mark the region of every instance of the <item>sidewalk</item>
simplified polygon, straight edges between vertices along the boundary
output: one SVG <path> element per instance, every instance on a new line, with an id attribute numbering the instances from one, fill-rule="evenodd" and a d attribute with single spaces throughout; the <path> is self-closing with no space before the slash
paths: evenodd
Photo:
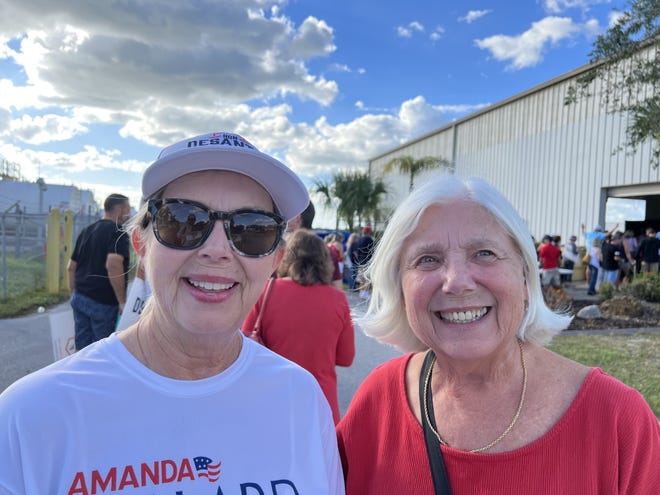
<path id="1" fill-rule="evenodd" d="M 595 304 L 599 303 L 599 299 L 597 295 L 588 295 L 588 285 L 585 279 L 581 281 L 567 282 L 562 283 L 562 288 L 570 295 L 573 300 L 580 301 L 589 301 Z"/>

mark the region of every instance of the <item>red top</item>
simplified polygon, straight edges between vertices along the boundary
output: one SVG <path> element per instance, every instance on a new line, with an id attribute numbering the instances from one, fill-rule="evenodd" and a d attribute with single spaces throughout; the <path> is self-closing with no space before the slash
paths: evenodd
<path id="1" fill-rule="evenodd" d="M 544 244 L 539 248 L 538 255 L 542 263 L 542 269 L 550 269 L 559 268 L 559 261 L 561 256 L 561 252 L 559 248 L 555 245 L 551 243 L 547 243 L 549 244 Z"/>
<path id="2" fill-rule="evenodd" d="M 612 494 L 657 495 L 660 491 L 660 425 L 648 405 L 637 391 L 595 368 L 589 374 L 569 409 L 551 430 L 539 439 L 517 450 L 492 454 L 469 453 L 443 446 L 442 451 L 453 495 L 509 495 L 516 494 L 553 495 Z M 346 495 L 418 494 L 425 495 L 434 493 L 422 428 L 408 405 L 405 387 L 405 368 L 412 353 L 392 360 L 375 369 L 358 390 L 344 418 L 338 426 L 338 439 L 346 480 Z"/>
<path id="3" fill-rule="evenodd" d="M 330 252 L 331 258 L 334 266 L 332 279 L 333 281 L 338 280 L 342 280 L 343 277 L 339 267 L 339 265 L 343 258 L 337 247 L 331 244 L 328 244 L 328 248 Z"/>
<path id="4" fill-rule="evenodd" d="M 262 338 L 268 348 L 303 367 L 316 377 L 331 407 L 336 424 L 340 416 L 337 391 L 337 381 L 335 365 L 348 366 L 352 364 L 355 354 L 354 330 L 348 302 L 344 292 L 329 285 L 302 286 L 287 278 L 275 280 L 266 304 L 262 320 Z M 262 303 L 263 294 L 245 319 L 243 327 L 244 334 L 250 334 Z"/>

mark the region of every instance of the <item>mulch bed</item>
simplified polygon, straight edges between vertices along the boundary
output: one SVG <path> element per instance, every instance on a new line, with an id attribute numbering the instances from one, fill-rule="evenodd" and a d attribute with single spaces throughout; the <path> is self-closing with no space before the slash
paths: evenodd
<path id="1" fill-rule="evenodd" d="M 612 316 L 605 316 L 595 319 L 583 319 L 575 317 L 572 321 L 567 330 L 605 330 L 634 328 L 655 327 L 660 327 L 660 303 L 653 303 L 643 302 L 644 312 L 640 317 Z M 598 304 L 590 301 L 575 300 L 572 304 L 571 314 L 576 315 L 579 310 L 587 305 Z"/>

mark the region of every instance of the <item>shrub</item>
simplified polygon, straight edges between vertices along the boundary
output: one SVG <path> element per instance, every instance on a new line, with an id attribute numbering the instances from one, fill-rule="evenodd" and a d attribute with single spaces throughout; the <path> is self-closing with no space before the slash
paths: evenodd
<path id="1" fill-rule="evenodd" d="M 660 275 L 656 274 L 642 274 L 636 276 L 631 284 L 622 287 L 624 293 L 638 299 L 650 302 L 660 302 Z"/>
<path id="2" fill-rule="evenodd" d="M 601 301 L 604 301 L 612 298 L 615 293 L 615 289 L 614 285 L 608 282 L 601 282 L 598 292 L 598 296 Z"/>
<path id="3" fill-rule="evenodd" d="M 641 302 L 636 298 L 629 295 L 618 295 L 603 302 L 600 307 L 604 315 L 609 316 L 641 317 L 644 313 L 644 309 Z"/>

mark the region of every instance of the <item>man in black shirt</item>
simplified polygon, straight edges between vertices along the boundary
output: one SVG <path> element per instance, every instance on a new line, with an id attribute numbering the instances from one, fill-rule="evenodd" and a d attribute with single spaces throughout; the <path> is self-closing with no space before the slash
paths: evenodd
<path id="1" fill-rule="evenodd" d="M 130 205 L 127 196 L 112 193 L 104 202 L 104 217 L 83 229 L 78 238 L 68 264 L 69 287 L 72 294 L 71 303 L 73 310 L 75 326 L 75 342 L 77 351 L 92 343 L 108 336 L 114 331 L 119 314 L 123 311 L 126 300 L 126 292 L 129 262 L 129 247 L 128 236 L 119 228 L 130 216 Z"/>
<path id="2" fill-rule="evenodd" d="M 609 233 L 608 233 L 601 248 L 601 268 L 605 271 L 603 280 L 615 286 L 617 285 L 618 276 L 620 264 L 625 261 L 624 252 L 621 235 L 617 233 L 613 236 Z"/>
<path id="3" fill-rule="evenodd" d="M 646 229 L 646 236 L 639 245 L 638 254 L 642 262 L 642 271 L 645 273 L 652 273 L 656 274 L 659 272 L 660 258 L 660 240 L 656 236 L 656 232 L 654 228 L 650 227 Z"/>
<path id="4" fill-rule="evenodd" d="M 362 229 L 362 236 L 356 241 L 351 246 L 348 253 L 357 273 L 359 279 L 361 271 L 366 267 L 372 256 L 374 247 L 374 239 L 372 236 L 372 230 L 370 226 L 364 226 Z M 364 283 L 364 281 L 360 281 L 360 290 L 362 298 L 367 298 L 370 291 L 368 287 Z"/>

